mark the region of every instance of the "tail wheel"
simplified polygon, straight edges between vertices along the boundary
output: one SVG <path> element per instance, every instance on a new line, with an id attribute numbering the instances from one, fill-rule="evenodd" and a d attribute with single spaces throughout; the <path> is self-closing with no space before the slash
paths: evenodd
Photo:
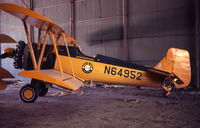
<path id="1" fill-rule="evenodd" d="M 45 96 L 47 94 L 48 90 L 48 88 L 46 84 L 45 83 L 45 82 L 38 80 L 32 79 L 31 83 L 33 86 L 37 86 L 38 88 L 39 96 Z"/>
<path id="2" fill-rule="evenodd" d="M 164 97 L 168 97 L 169 95 L 169 93 L 170 95 L 174 86 L 173 81 L 172 83 L 172 78 L 171 77 L 167 77 L 167 79 L 166 77 L 162 86 L 165 91 L 163 95 Z"/>
<path id="3" fill-rule="evenodd" d="M 28 85 L 23 86 L 20 91 L 20 96 L 21 100 L 27 103 L 32 103 L 38 98 L 39 92 L 38 94 L 38 89 L 34 86 L 32 86 L 28 84 Z"/>

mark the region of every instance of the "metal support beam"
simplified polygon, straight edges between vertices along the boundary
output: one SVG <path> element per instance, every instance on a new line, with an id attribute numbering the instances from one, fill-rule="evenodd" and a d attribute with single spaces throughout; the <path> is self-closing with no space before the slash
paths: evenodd
<path id="1" fill-rule="evenodd" d="M 128 61 L 128 49 L 127 34 L 127 17 L 128 19 L 127 10 L 127 0 L 122 0 L 122 10 L 123 24 L 123 60 Z"/>
<path id="2" fill-rule="evenodd" d="M 200 33 L 199 35 L 200 29 L 199 23 L 200 21 L 200 4 L 199 0 L 194 1 L 197 3 L 195 3 L 196 9 L 195 8 L 196 16 L 196 22 L 195 20 L 196 24 L 195 26 L 196 30 L 195 29 L 196 33 L 195 35 L 196 39 L 195 46 L 196 55 L 195 53 L 196 63 L 196 74 L 195 72 L 196 76 L 196 81 L 195 83 L 197 88 L 200 88 L 200 59 L 199 61 L 200 57 L 199 54 L 200 54 L 199 50 L 200 44 L 199 46 L 200 40 L 199 42 L 200 38 Z"/>
<path id="3" fill-rule="evenodd" d="M 72 36 L 75 40 L 75 0 L 70 0 L 70 13 L 71 11 L 70 16 L 70 30 L 71 38 Z"/>

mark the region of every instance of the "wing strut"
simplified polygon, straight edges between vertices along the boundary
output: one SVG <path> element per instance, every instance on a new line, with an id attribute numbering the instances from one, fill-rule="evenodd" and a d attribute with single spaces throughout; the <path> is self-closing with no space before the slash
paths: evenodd
<path id="1" fill-rule="evenodd" d="M 28 32 L 28 28 L 26 22 L 23 20 L 22 19 L 24 26 L 24 28 L 26 33 L 28 44 L 28 45 L 30 52 L 33 64 L 35 71 L 37 69 L 37 65 L 34 52 L 32 45 L 32 43 L 29 31 Z"/>
<path id="2" fill-rule="evenodd" d="M 38 67 L 37 68 L 39 71 L 41 67 L 42 58 L 43 58 L 44 52 L 45 51 L 45 47 L 46 47 L 47 41 L 49 36 L 48 34 L 50 33 L 47 30 L 45 35 L 45 39 L 44 39 L 43 45 L 42 45 L 42 49 L 40 54 L 39 60 L 38 60 Z M 38 41 L 39 41 L 39 40 Z M 39 43 L 39 42 L 38 43 Z"/>
<path id="3" fill-rule="evenodd" d="M 52 41 L 56 55 L 56 57 L 57 57 L 60 70 L 60 71 L 63 77 L 63 69 L 61 63 L 61 61 L 59 56 L 58 51 L 56 44 L 54 35 L 52 31 L 50 31 L 50 33 Z"/>
<path id="4" fill-rule="evenodd" d="M 71 68 L 72 70 L 72 74 L 74 81 L 75 79 L 75 75 L 73 66 L 70 53 L 69 50 L 66 38 L 67 38 L 67 37 L 66 33 L 63 33 L 63 39 L 66 45 L 67 54 L 68 54 Z"/>
<path id="5" fill-rule="evenodd" d="M 41 46 L 41 38 L 40 40 L 41 36 L 41 29 L 39 27 L 38 36 L 38 41 L 37 46 L 37 50 L 40 50 Z"/>

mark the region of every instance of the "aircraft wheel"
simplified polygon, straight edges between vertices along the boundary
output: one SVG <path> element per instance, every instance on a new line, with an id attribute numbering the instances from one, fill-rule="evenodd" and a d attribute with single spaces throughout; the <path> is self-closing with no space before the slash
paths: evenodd
<path id="1" fill-rule="evenodd" d="M 38 80 L 32 79 L 31 83 L 33 86 L 37 86 L 39 94 L 39 96 L 45 96 L 47 94 L 48 90 L 48 88 L 46 84 L 45 83 L 45 82 Z"/>
<path id="2" fill-rule="evenodd" d="M 34 86 L 32 86 L 28 84 L 24 86 L 20 89 L 20 96 L 21 100 L 27 103 L 32 103 L 38 98 L 39 92 L 38 94 L 38 89 Z"/>

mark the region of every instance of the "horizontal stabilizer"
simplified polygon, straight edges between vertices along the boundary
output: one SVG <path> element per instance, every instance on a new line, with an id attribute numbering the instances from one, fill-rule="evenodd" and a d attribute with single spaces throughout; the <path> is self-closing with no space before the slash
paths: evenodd
<path id="1" fill-rule="evenodd" d="M 148 70 L 146 71 L 151 72 L 156 74 L 161 75 L 165 77 L 167 77 L 171 74 L 168 72 L 167 72 L 153 68 L 146 69 Z"/>

